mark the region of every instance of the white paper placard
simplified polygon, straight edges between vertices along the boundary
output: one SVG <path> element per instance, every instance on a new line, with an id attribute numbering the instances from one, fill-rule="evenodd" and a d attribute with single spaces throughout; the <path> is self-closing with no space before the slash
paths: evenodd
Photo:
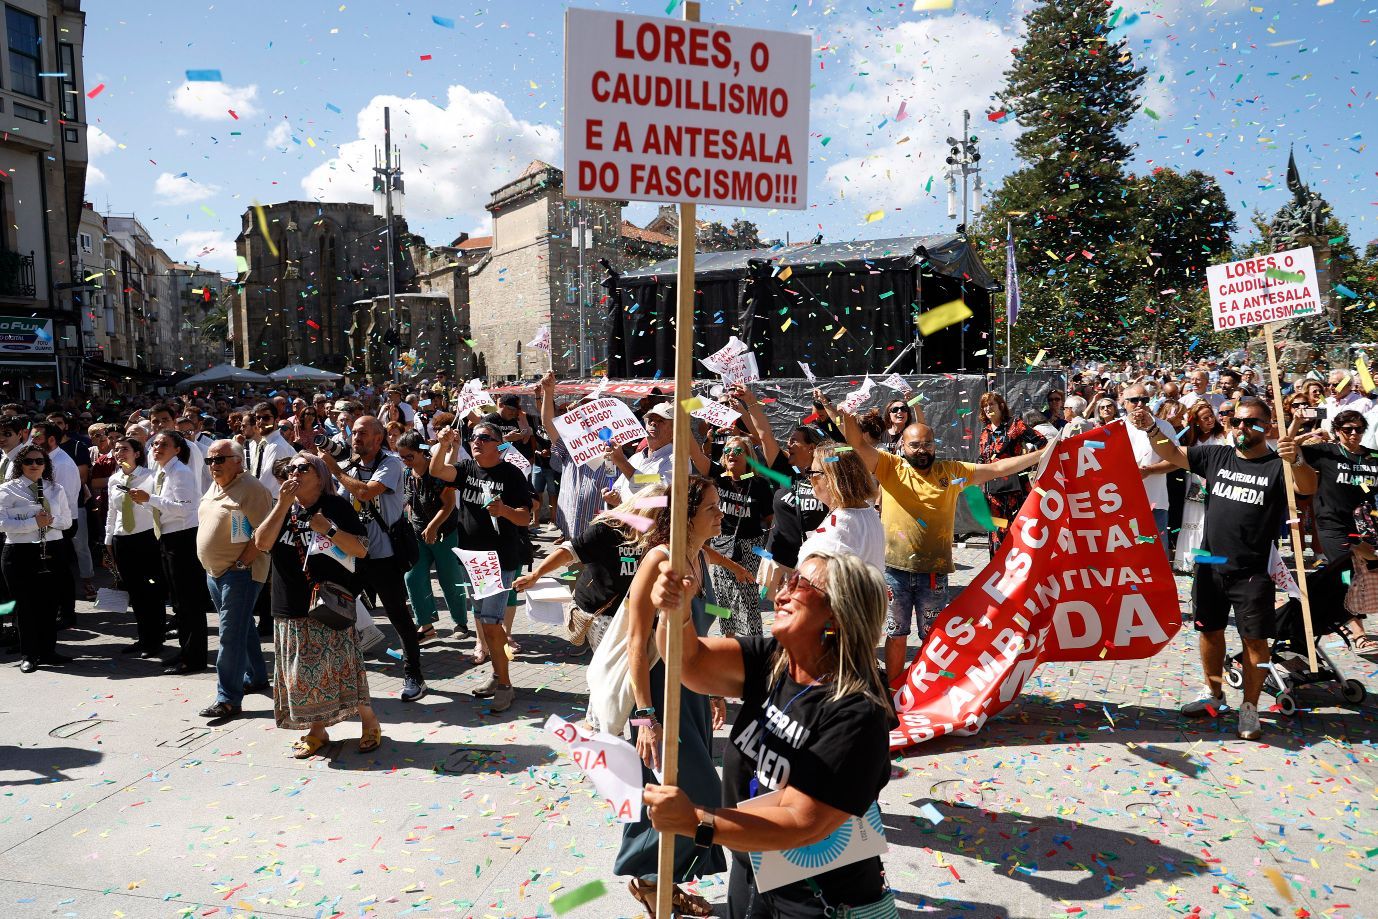
<path id="1" fill-rule="evenodd" d="M 472 551 L 456 548 L 452 549 L 464 566 L 469 577 L 470 598 L 476 600 L 496 595 L 509 589 L 502 584 L 501 567 L 497 552 L 492 550 L 482 551 Z"/>
<path id="2" fill-rule="evenodd" d="M 812 845 L 787 850 L 748 854 L 755 874 L 757 892 L 765 892 L 885 853 L 888 847 L 885 836 L 881 813 L 877 804 L 873 803 L 862 818 L 851 816 L 827 837 Z M 781 792 L 773 791 L 742 803 L 744 809 L 772 804 Z"/>
<path id="3" fill-rule="evenodd" d="M 702 419 L 714 427 L 725 428 L 732 426 L 742 415 L 734 409 L 717 401 L 703 400 L 701 407 L 691 412 L 691 417 Z"/>
<path id="4" fill-rule="evenodd" d="M 627 405 L 614 398 L 601 398 L 577 407 L 553 420 L 575 464 L 597 467 L 602 464 L 604 446 L 610 445 L 615 447 L 640 440 L 646 436 L 646 431 Z M 606 441 L 599 433 L 605 429 L 610 433 Z"/>
<path id="5" fill-rule="evenodd" d="M 565 625 L 565 609 L 572 601 L 571 593 L 564 584 L 553 578 L 542 578 L 524 593 L 528 615 L 533 622 L 546 625 L 559 626 Z"/>
<path id="6" fill-rule="evenodd" d="M 612 808 L 615 821 L 634 824 L 641 819 L 643 786 L 641 775 L 641 760 L 635 748 L 626 741 L 605 732 L 590 735 L 556 715 L 551 715 L 545 724 L 545 731 L 553 738 L 552 746 L 566 751 Z"/>
<path id="7" fill-rule="evenodd" d="M 1320 315 L 1323 307 L 1312 248 L 1304 247 L 1206 267 L 1215 332 L 1224 331 L 1270 322 Z"/>

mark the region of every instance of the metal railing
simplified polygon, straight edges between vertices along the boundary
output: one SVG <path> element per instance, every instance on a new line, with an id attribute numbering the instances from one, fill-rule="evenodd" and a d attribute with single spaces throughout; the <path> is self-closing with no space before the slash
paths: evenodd
<path id="1" fill-rule="evenodd" d="M 31 298 L 36 296 L 35 272 L 35 257 L 33 251 L 26 255 L 10 251 L 0 251 L 0 296 L 15 297 L 27 297 Z"/>

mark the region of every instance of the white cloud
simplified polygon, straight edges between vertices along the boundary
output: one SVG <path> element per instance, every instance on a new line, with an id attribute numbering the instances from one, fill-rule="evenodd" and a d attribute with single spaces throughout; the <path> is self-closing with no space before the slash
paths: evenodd
<path id="1" fill-rule="evenodd" d="M 961 134 L 962 110 L 969 110 L 987 158 L 992 147 L 1005 145 L 1018 133 L 1013 121 L 998 126 L 985 118 L 1011 59 L 1011 49 L 1020 44 L 1015 21 L 1008 26 L 964 14 L 907 21 L 882 31 L 858 29 L 847 36 L 842 47 L 852 49 L 841 67 L 871 75 L 865 83 L 859 80 L 845 92 L 826 95 L 814 107 L 821 116 L 818 129 L 834 138 L 823 155 L 844 157 L 827 167 L 824 184 L 854 204 L 859 216 L 875 209 L 909 208 L 933 195 L 945 196 L 941 175 L 948 149 L 945 138 Z M 895 121 L 903 102 L 907 117 Z M 935 177 L 931 191 L 924 190 L 929 176 Z M 987 186 L 993 185 L 994 176 L 986 175 Z"/>
<path id="2" fill-rule="evenodd" d="M 86 180 L 87 186 L 103 184 L 107 179 L 106 173 L 96 165 L 97 158 L 105 155 L 117 148 L 118 143 L 98 126 L 92 126 L 88 128 L 87 139 L 88 166 Z"/>
<path id="3" fill-rule="evenodd" d="M 241 119 L 259 111 L 255 102 L 258 91 L 257 85 L 238 87 L 219 82 L 187 81 L 173 91 L 169 98 L 169 103 L 173 110 L 188 117 L 210 120 L 234 120 L 229 113 L 232 109 Z"/>
<path id="4" fill-rule="evenodd" d="M 232 275 L 235 270 L 235 241 L 222 230 L 190 230 L 180 233 L 168 248 L 179 261 L 186 263 L 198 263 L 204 267 Z"/>
<path id="5" fill-rule="evenodd" d="M 315 168 L 302 181 L 302 188 L 313 198 L 335 201 L 370 202 L 375 148 L 383 147 L 383 107 L 390 106 L 393 142 L 401 151 L 408 221 L 418 229 L 431 219 L 454 218 L 462 225 L 488 222 L 484 207 L 492 190 L 513 179 L 533 159 L 556 163 L 561 150 L 557 129 L 518 119 L 499 96 L 452 84 L 444 108 L 425 100 L 376 95 L 357 115 L 357 138 L 338 147 L 337 155 Z"/>
<path id="6" fill-rule="evenodd" d="M 183 174 L 176 176 L 169 172 L 162 172 L 155 181 L 154 192 L 164 203 L 174 204 L 189 203 L 204 200 L 213 196 L 220 190 L 218 186 L 198 183 Z"/>
<path id="7" fill-rule="evenodd" d="M 289 143 L 292 135 L 292 128 L 289 122 L 284 120 L 276 123 L 265 137 L 265 146 L 272 148 L 283 148 Z"/>

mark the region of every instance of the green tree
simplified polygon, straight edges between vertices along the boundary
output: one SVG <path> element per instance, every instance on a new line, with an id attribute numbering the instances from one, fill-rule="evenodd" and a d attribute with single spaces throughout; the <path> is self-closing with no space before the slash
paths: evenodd
<path id="1" fill-rule="evenodd" d="M 1011 174 L 993 194 L 979 231 L 983 247 L 1000 252 L 1007 220 L 1013 222 L 1021 281 L 1021 315 L 1015 330 L 1015 349 L 1022 353 L 1043 347 L 1059 357 L 1124 357 L 1138 346 L 1147 315 L 1130 298 L 1147 250 L 1140 237 L 1135 187 L 1123 168 L 1132 148 L 1120 137 L 1140 106 L 1138 93 L 1146 71 L 1136 67 L 1124 40 L 1111 35 L 1110 7 L 1099 0 L 1042 0 L 1025 18 L 1027 38 L 1015 55 L 997 99 L 1023 129 L 1014 146 L 1024 167 Z"/>
<path id="2" fill-rule="evenodd" d="M 1211 333 L 1212 323 L 1205 273 L 1207 265 L 1230 260 L 1236 217 L 1216 179 L 1193 169 L 1185 175 L 1164 167 L 1135 180 L 1136 197 L 1140 207 L 1138 237 L 1147 248 L 1141 277 L 1129 300 L 1145 314 L 1144 322 L 1150 326 L 1147 344 L 1163 355 L 1174 355 L 1186 351 L 1192 340 Z"/>
<path id="3" fill-rule="evenodd" d="M 771 244 L 760 239 L 758 227 L 754 222 L 735 218 L 730 227 L 719 221 L 714 221 L 700 227 L 697 234 L 699 247 L 704 251 L 746 250 L 760 248 Z"/>

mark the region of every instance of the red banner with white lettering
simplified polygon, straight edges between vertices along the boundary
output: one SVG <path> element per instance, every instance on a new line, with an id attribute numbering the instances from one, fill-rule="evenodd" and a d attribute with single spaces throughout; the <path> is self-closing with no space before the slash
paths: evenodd
<path id="1" fill-rule="evenodd" d="M 1124 423 L 1119 422 L 1055 442 L 1031 491 L 992 562 L 943 610 L 894 697 L 901 724 L 889 737 L 892 751 L 947 734 L 972 735 L 1014 699 L 1030 675 L 1044 662 L 1142 659 L 1156 655 L 1180 629 L 1182 617 L 1171 567 L 1161 544 Z"/>

